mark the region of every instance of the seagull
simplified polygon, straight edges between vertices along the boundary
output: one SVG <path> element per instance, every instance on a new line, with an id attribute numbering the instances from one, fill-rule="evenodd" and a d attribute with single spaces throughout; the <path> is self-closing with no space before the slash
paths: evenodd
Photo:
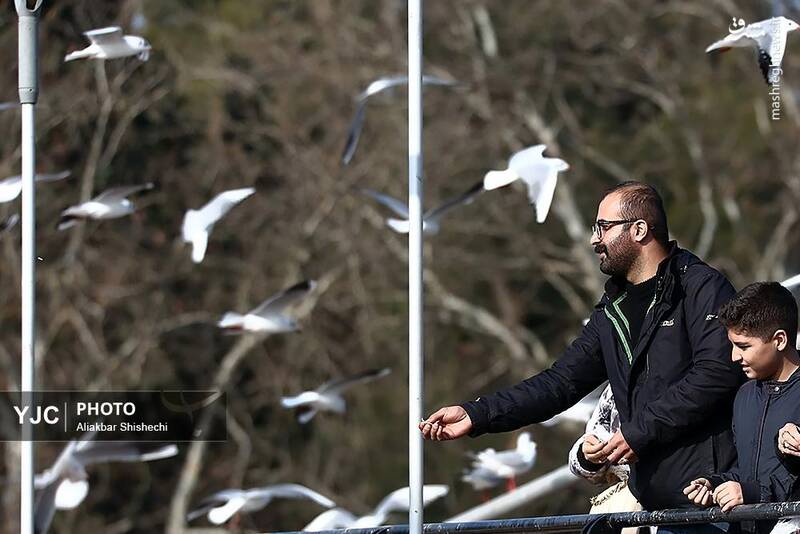
<path id="1" fill-rule="evenodd" d="M 769 534 L 796 534 L 800 529 L 800 518 L 795 517 L 793 518 L 784 518 L 778 521 Z"/>
<path id="2" fill-rule="evenodd" d="M 524 432 L 518 437 L 516 448 L 498 452 L 491 448 L 483 450 L 475 455 L 472 466 L 476 470 L 483 469 L 493 473 L 497 477 L 508 480 L 508 490 L 516 489 L 515 477 L 530 470 L 536 461 L 537 446 L 528 432 Z"/>
<path id="3" fill-rule="evenodd" d="M 142 37 L 130 35 L 123 35 L 121 27 L 113 26 L 88 31 L 83 33 L 91 43 L 87 48 L 67 54 L 64 59 L 65 62 L 84 58 L 105 60 L 135 56 L 142 61 L 148 61 L 151 45 Z"/>
<path id="4" fill-rule="evenodd" d="M 406 85 L 409 82 L 407 76 L 393 76 L 380 78 L 370 83 L 367 88 L 356 97 L 356 102 L 357 106 L 355 114 L 348 131 L 348 137 L 341 157 L 343 165 L 348 165 L 352 159 L 356 150 L 365 118 L 366 108 L 369 98 L 386 90 L 402 85 Z M 422 77 L 422 85 L 434 85 L 451 87 L 461 85 L 456 81 L 443 79 L 438 77 L 426 75 Z"/>
<path id="5" fill-rule="evenodd" d="M 800 27 L 795 21 L 779 16 L 744 26 L 744 21 L 734 19 L 734 28 L 729 27 L 729 35 L 707 47 L 705 53 L 729 51 L 732 47 L 756 47 L 758 54 L 758 62 L 764 78 L 768 85 L 778 83 L 781 73 L 780 67 L 785 50 L 788 32 L 795 31 Z"/>
<path id="6" fill-rule="evenodd" d="M 228 213 L 234 206 L 254 193 L 255 188 L 241 188 L 220 193 L 213 199 L 198 210 L 189 209 L 184 216 L 182 228 L 183 241 L 192 244 L 192 260 L 196 263 L 202 262 L 205 254 L 209 235 L 215 223 Z"/>
<path id="7" fill-rule="evenodd" d="M 370 382 L 386 376 L 392 371 L 388 368 L 367 370 L 352 376 L 329 381 L 312 391 L 305 391 L 293 397 L 283 397 L 281 401 L 282 406 L 286 408 L 296 408 L 298 421 L 302 424 L 309 423 L 318 411 L 330 411 L 342 414 L 346 411 L 346 403 L 341 394 L 346 390 L 358 384 Z"/>
<path id="8" fill-rule="evenodd" d="M 264 508 L 274 499 L 278 498 L 311 500 L 326 508 L 335 506 L 334 501 L 300 484 L 279 484 L 248 489 L 228 489 L 217 492 L 202 500 L 195 509 L 187 514 L 187 520 L 191 521 L 202 515 L 207 515 L 208 521 L 216 525 L 224 524 L 236 514 L 240 512 L 250 512 L 259 510 Z"/>
<path id="9" fill-rule="evenodd" d="M 428 211 L 423 214 L 423 232 L 427 234 L 435 234 L 439 232 L 441 218 L 449 211 L 459 206 L 472 203 L 477 195 L 485 189 L 482 181 L 473 186 L 465 192 L 449 199 L 439 206 Z M 363 187 L 360 192 L 390 209 L 402 219 L 390 218 L 386 219 L 387 225 L 397 233 L 408 234 L 410 227 L 408 208 L 406 204 L 395 198 Z"/>
<path id="10" fill-rule="evenodd" d="M 9 216 L 5 221 L 0 222 L 0 234 L 4 233 L 8 231 L 18 224 L 20 217 L 18 214 L 14 213 Z"/>
<path id="11" fill-rule="evenodd" d="M 178 453 L 177 446 L 173 444 L 165 445 L 154 448 L 131 442 L 93 442 L 94 432 L 84 434 L 79 440 L 70 441 L 50 468 L 35 477 L 34 486 L 37 491 L 34 514 L 35 529 L 38 534 L 45 534 L 57 509 L 72 509 L 78 506 L 85 498 L 89 490 L 88 475 L 85 468 L 93 464 L 115 462 L 145 462 L 172 457 Z"/>
<path id="12" fill-rule="evenodd" d="M 485 490 L 494 487 L 503 482 L 504 478 L 497 475 L 493 470 L 481 465 L 470 470 L 465 470 L 461 480 L 470 484 L 476 490 Z"/>
<path id="13" fill-rule="evenodd" d="M 781 282 L 782 283 L 780 284 L 789 289 L 791 289 L 796 286 L 800 285 L 800 274 L 797 275 L 793 276 Z"/>
<path id="14" fill-rule="evenodd" d="M 491 190 L 505 186 L 519 179 L 523 180 L 527 184 L 529 201 L 535 206 L 537 223 L 544 223 L 550 207 L 556 186 L 558 173 L 569 169 L 569 165 L 562 159 L 542 156 L 547 146 L 540 144 L 522 150 L 512 155 L 508 163 L 508 169 L 501 171 L 494 170 L 488 172 L 484 178 L 484 189 Z"/>
<path id="15" fill-rule="evenodd" d="M 67 207 L 62 213 L 56 229 L 61 230 L 74 226 L 79 220 L 94 219 L 107 219 L 123 217 L 135 212 L 135 205 L 126 197 L 140 191 L 152 189 L 154 187 L 152 183 L 147 183 L 142 185 L 126 186 L 117 187 L 106 190 L 90 200 L 74 206 Z"/>
<path id="16" fill-rule="evenodd" d="M 0 102 L 0 111 L 2 111 L 15 108 L 18 108 L 22 105 L 18 102 L 15 102 L 11 101 L 9 102 Z"/>
<path id="17" fill-rule="evenodd" d="M 540 423 L 544 426 L 551 427 L 567 422 L 574 423 L 584 426 L 590 419 L 599 400 L 601 394 L 603 389 L 597 388 L 573 406 L 549 419 Z"/>
<path id="18" fill-rule="evenodd" d="M 358 517 L 346 510 L 337 508 L 324 512 L 311 521 L 303 530 L 308 531 L 315 531 L 348 528 L 372 528 L 377 527 L 385 523 L 390 513 L 408 511 L 410 506 L 409 499 L 409 487 L 404 487 L 393 492 L 386 496 L 374 510 L 368 515 Z M 423 507 L 448 494 L 449 488 L 445 485 L 423 485 Z"/>
<path id="19" fill-rule="evenodd" d="M 294 319 L 283 313 L 285 308 L 308 295 L 316 286 L 316 282 L 312 280 L 307 280 L 294 285 L 271 297 L 254 309 L 243 315 L 233 312 L 226 312 L 217 325 L 228 333 L 235 334 L 247 332 L 269 334 L 294 331 L 300 329 Z"/>
<path id="20" fill-rule="evenodd" d="M 0 181 L 0 203 L 10 202 L 15 199 L 21 194 L 22 188 L 22 179 L 21 175 L 15 175 L 6 178 Z M 34 177 L 35 182 L 49 182 L 62 180 L 70 176 L 71 172 L 67 170 L 52 174 L 36 174 Z"/>

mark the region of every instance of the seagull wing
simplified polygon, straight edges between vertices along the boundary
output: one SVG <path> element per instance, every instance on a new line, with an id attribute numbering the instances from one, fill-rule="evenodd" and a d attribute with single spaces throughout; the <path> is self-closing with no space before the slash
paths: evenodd
<path id="1" fill-rule="evenodd" d="M 346 510 L 339 508 L 334 508 L 323 512 L 316 517 L 307 525 L 302 529 L 305 531 L 316 531 L 349 528 L 357 519 L 353 514 Z"/>
<path id="2" fill-rule="evenodd" d="M 410 497 L 410 491 L 408 487 L 404 487 L 393 492 L 386 496 L 379 504 L 373 513 L 374 516 L 384 517 L 390 513 L 396 511 L 405 511 L 409 509 L 410 505 L 409 501 Z M 444 485 L 423 485 L 423 507 L 447 494 L 449 490 L 448 486 Z"/>
<path id="3" fill-rule="evenodd" d="M 152 183 L 147 183 L 139 185 L 115 187 L 108 189 L 96 196 L 93 200 L 99 202 L 117 202 L 122 200 L 131 195 L 140 191 L 152 189 L 154 187 Z"/>
<path id="4" fill-rule="evenodd" d="M 34 508 L 34 529 L 37 534 L 46 534 L 51 523 L 56 510 L 55 502 L 55 498 L 59 484 L 51 484 L 36 493 Z"/>
<path id="5" fill-rule="evenodd" d="M 316 286 L 316 282 L 312 280 L 306 280 L 294 285 L 271 297 L 250 312 L 256 315 L 265 316 L 273 313 L 277 313 L 291 304 L 302 299 L 312 291 Z"/>
<path id="6" fill-rule="evenodd" d="M 537 222 L 542 223 L 545 221 L 551 205 L 557 183 L 557 179 L 559 170 L 569 168 L 565 161 L 559 159 L 544 158 L 544 162 L 547 167 L 544 171 L 546 176 L 538 183 L 535 196 L 531 195 L 529 199 L 535 206 Z M 529 185 L 529 194 L 532 193 L 530 182 Z"/>
<path id="7" fill-rule="evenodd" d="M 384 368 L 380 369 L 370 369 L 348 377 L 332 380 L 319 387 L 317 391 L 320 393 L 325 393 L 332 392 L 339 393 L 349 388 L 358 384 L 370 382 L 386 376 L 391 373 L 391 368 Z"/>
<path id="8" fill-rule="evenodd" d="M 359 100 L 357 108 L 350 125 L 348 131 L 347 139 L 342 153 L 341 160 L 344 165 L 348 165 L 352 159 L 357 148 L 366 114 L 366 100 Z"/>
<path id="9" fill-rule="evenodd" d="M 800 274 L 793 276 L 781 282 L 782 285 L 790 289 L 794 287 L 795 286 L 800 285 Z"/>
<path id="10" fill-rule="evenodd" d="M 408 220 L 409 215 L 408 208 L 406 204 L 395 198 L 367 188 L 362 188 L 358 190 L 364 195 L 369 197 L 392 210 L 395 214 Z"/>
<path id="11" fill-rule="evenodd" d="M 145 448 L 140 444 L 132 442 L 91 442 L 90 446 L 75 452 L 74 457 L 83 465 L 110 462 L 146 462 L 171 457 L 177 455 L 178 449 L 176 445 L 171 444 L 154 448 Z"/>
<path id="12" fill-rule="evenodd" d="M 238 489 L 226 489 L 215 493 L 201 500 L 196 507 L 187 514 L 187 521 L 191 521 L 196 518 L 206 514 L 213 509 L 221 507 L 235 498 L 244 499 L 245 491 Z"/>
<path id="13" fill-rule="evenodd" d="M 452 87 L 459 86 L 461 85 L 461 82 L 454 80 L 450 80 L 441 78 L 436 76 L 428 75 L 423 75 L 422 80 L 423 85 L 432 85 Z"/>
<path id="14" fill-rule="evenodd" d="M 64 179 L 70 176 L 71 172 L 69 170 L 65 170 L 57 173 L 45 174 L 41 174 L 37 173 L 35 176 L 35 182 L 45 182 L 56 181 Z"/>
<path id="15" fill-rule="evenodd" d="M 309 488 L 299 484 L 278 484 L 249 490 L 247 495 L 257 498 L 267 498 L 267 502 L 273 498 L 302 499 L 311 500 L 327 508 L 335 507 L 335 502 L 321 494 Z"/>
<path id="16" fill-rule="evenodd" d="M 199 220 L 207 226 L 212 225 L 230 211 L 236 205 L 254 193 L 255 189 L 251 187 L 225 191 L 219 194 L 197 211 Z"/>
<path id="17" fill-rule="evenodd" d="M 101 46 L 106 46 L 114 44 L 124 44 L 123 33 L 121 28 L 117 26 L 107 27 L 84 32 L 84 35 L 94 44 Z"/>
<path id="18" fill-rule="evenodd" d="M 449 199 L 439 206 L 431 210 L 424 215 L 424 219 L 437 219 L 443 216 L 448 211 L 461 205 L 470 204 L 475 198 L 479 194 L 484 191 L 483 180 L 481 180 L 465 192 L 455 197 Z"/>

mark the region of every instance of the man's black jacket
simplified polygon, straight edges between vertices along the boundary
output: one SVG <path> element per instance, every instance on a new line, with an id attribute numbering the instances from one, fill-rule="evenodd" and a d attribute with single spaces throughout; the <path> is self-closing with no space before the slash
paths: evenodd
<path id="1" fill-rule="evenodd" d="M 724 276 L 672 242 L 669 256 L 660 263 L 654 301 L 645 318 L 638 342 L 631 342 L 618 304 L 624 296 L 624 284 L 613 278 L 608 281 L 605 293 L 580 335 L 552 367 L 514 386 L 463 405 L 473 423 L 472 436 L 488 432 L 505 432 L 545 420 L 569 408 L 608 378 L 620 416 L 622 434 L 640 459 L 631 466 L 630 489 L 647 510 L 692 506 L 681 491 L 699 473 L 727 471 L 735 463 L 735 451 L 730 427 L 733 399 L 744 377 L 740 367 L 731 361 L 731 345 L 717 317 L 718 308 L 733 296 L 735 290 Z"/>
<path id="2" fill-rule="evenodd" d="M 726 481 L 737 481 L 741 484 L 744 503 L 781 502 L 794 500 L 799 496 L 798 479 L 800 472 L 800 457 L 784 456 L 778 449 L 779 430 L 788 422 L 800 424 L 800 371 L 796 371 L 784 382 L 752 380 L 744 384 L 736 395 L 733 411 L 733 430 L 738 458 L 737 464 L 729 471 L 707 477 L 714 487 Z M 758 524 L 758 532 L 770 532 L 775 522 L 765 521 Z"/>

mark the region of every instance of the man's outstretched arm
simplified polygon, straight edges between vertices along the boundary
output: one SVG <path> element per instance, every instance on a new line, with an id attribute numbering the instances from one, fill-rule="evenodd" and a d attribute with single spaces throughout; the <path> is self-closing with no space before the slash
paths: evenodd
<path id="1" fill-rule="evenodd" d="M 418 426 L 426 439 L 441 440 L 456 439 L 465 435 L 475 436 L 488 432 L 501 432 L 514 430 L 526 425 L 546 420 L 572 406 L 606 379 L 607 374 L 600 350 L 599 336 L 595 323 L 601 312 L 596 311 L 579 336 L 552 367 L 514 386 L 457 406 L 449 406 L 436 411 Z"/>

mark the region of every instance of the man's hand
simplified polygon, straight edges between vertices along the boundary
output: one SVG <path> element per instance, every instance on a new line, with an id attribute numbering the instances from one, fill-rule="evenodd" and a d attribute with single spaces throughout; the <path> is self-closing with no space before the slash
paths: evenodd
<path id="1" fill-rule="evenodd" d="M 711 505 L 713 501 L 712 496 L 712 487 L 710 482 L 704 478 L 701 478 L 691 481 L 688 486 L 682 491 L 687 498 L 695 504 L 706 507 Z"/>
<path id="2" fill-rule="evenodd" d="M 591 462 L 597 464 L 603 464 L 605 461 L 605 457 L 600 454 L 605 444 L 594 435 L 592 434 L 587 434 L 584 439 L 582 446 L 582 451 L 586 459 Z"/>
<path id="3" fill-rule="evenodd" d="M 424 421 L 420 422 L 419 426 L 424 438 L 438 441 L 451 440 L 459 438 L 469 433 L 472 428 L 472 422 L 467 413 L 461 406 L 449 406 L 440 409 L 432 414 Z"/>
<path id="4" fill-rule="evenodd" d="M 625 464 L 632 463 L 638 460 L 635 452 L 631 449 L 620 430 L 618 430 L 608 441 L 600 452 L 599 455 L 611 464 L 616 464 L 620 465 Z"/>
<path id="5" fill-rule="evenodd" d="M 720 506 L 723 512 L 726 512 L 730 510 L 735 506 L 743 504 L 743 498 L 742 489 L 740 483 L 733 481 L 729 481 L 720 485 L 714 490 L 713 497 L 714 502 Z"/>
<path id="6" fill-rule="evenodd" d="M 785 455 L 800 456 L 800 429 L 793 423 L 787 423 L 778 431 L 778 447 L 780 452 Z"/>

